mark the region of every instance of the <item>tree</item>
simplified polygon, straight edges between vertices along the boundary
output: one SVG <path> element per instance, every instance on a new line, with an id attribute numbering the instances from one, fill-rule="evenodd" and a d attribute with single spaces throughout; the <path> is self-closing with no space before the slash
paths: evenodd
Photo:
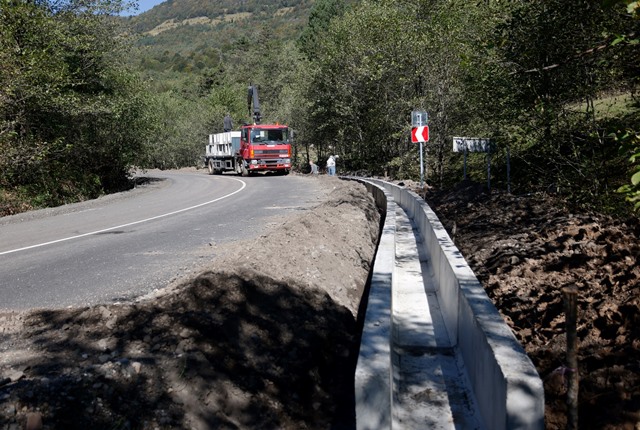
<path id="1" fill-rule="evenodd" d="M 297 45 L 299 49 L 307 58 L 312 59 L 316 57 L 316 49 L 320 41 L 326 33 L 329 27 L 331 20 L 342 15 L 346 9 L 344 0 L 317 0 L 309 15 L 308 24 L 301 33 L 297 41 Z"/>
<path id="2" fill-rule="evenodd" d="M 439 172 L 443 172 L 445 143 L 449 126 L 459 118 L 463 69 L 461 65 L 467 46 L 464 42 L 467 9 L 462 2 L 377 1 L 366 2 L 332 21 L 324 37 L 315 49 L 315 56 L 312 61 L 314 73 L 306 94 L 311 103 L 308 120 L 304 128 L 306 134 L 311 135 L 323 146 L 320 151 L 337 151 L 347 168 L 384 174 L 390 168 L 401 168 L 410 176 L 417 174 L 418 147 L 409 144 L 409 113 L 418 106 L 432 113 L 436 124 L 433 145 L 438 155 Z M 428 5 L 429 15 L 424 15 Z"/>
<path id="3" fill-rule="evenodd" d="M 128 170 L 143 142 L 141 134 L 144 128 L 138 121 L 144 114 L 145 98 L 135 77 L 127 71 L 118 59 L 125 45 L 113 15 L 121 9 L 123 2 L 106 0 L 55 2 L 39 2 L 0 0 L 0 56 L 3 66 L 0 71 L 0 188 L 34 196 L 33 204 L 55 204 L 73 199 L 89 197 L 121 187 L 126 182 Z"/>
<path id="4" fill-rule="evenodd" d="M 495 26 L 494 36 L 488 39 L 478 61 L 475 88 L 482 88 L 475 96 L 486 119 L 496 125 L 495 133 L 514 147 L 523 172 L 521 185 L 527 188 L 560 191 L 579 201 L 590 203 L 596 198 L 606 198 L 617 179 L 609 174 L 607 163 L 616 159 L 616 148 L 606 137 L 607 133 L 599 122 L 594 107 L 594 102 L 603 92 L 622 88 L 624 66 L 617 49 L 607 49 L 607 40 L 624 29 L 629 24 L 617 14 L 617 10 L 603 8 L 599 2 L 582 1 L 567 9 L 566 2 L 555 0 L 515 3 Z"/>
<path id="5" fill-rule="evenodd" d="M 201 157 L 206 141 L 206 136 L 211 132 L 207 125 L 211 122 L 210 110 L 203 100 L 185 98 L 176 93 L 167 92 L 158 94 L 153 97 L 154 114 L 149 123 L 151 127 L 149 135 L 155 138 L 147 144 L 146 158 L 142 165 L 149 168 L 172 169 L 188 166 L 195 166 L 202 163 Z"/>
<path id="6" fill-rule="evenodd" d="M 640 134 L 636 125 L 635 130 L 629 129 L 622 133 L 614 133 L 615 139 L 621 141 L 621 152 L 629 157 L 629 161 L 631 164 L 631 177 L 630 182 L 620 187 L 617 191 L 625 195 L 626 200 L 633 204 L 633 208 L 636 212 L 640 212 Z M 632 18 L 637 21 L 640 17 L 640 2 L 631 0 L 618 0 L 611 3 L 616 4 L 621 3 L 626 5 L 627 11 Z M 640 44 L 640 38 L 635 34 L 631 36 L 624 34 L 620 35 L 612 44 L 624 43 L 633 46 Z M 633 84 L 637 84 L 639 65 L 637 51 L 636 49 L 632 70 L 632 75 Z"/>

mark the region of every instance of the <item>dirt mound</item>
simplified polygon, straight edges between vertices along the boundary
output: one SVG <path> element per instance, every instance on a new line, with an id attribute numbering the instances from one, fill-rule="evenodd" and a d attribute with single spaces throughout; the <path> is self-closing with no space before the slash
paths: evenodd
<path id="1" fill-rule="evenodd" d="M 570 371 L 565 364 L 566 335 L 562 288 L 568 286 L 577 286 L 579 290 L 578 303 L 580 429 L 637 429 L 640 424 L 640 257 L 640 225 L 636 218 L 624 222 L 604 216 L 572 212 L 560 201 L 545 195 L 515 196 L 500 192 L 485 194 L 481 185 L 468 184 L 448 193 L 429 192 L 426 197 L 466 258 L 503 316 L 525 348 L 545 382 L 546 424 L 548 429 L 566 429 L 566 388 L 564 375 Z"/>
<path id="2" fill-rule="evenodd" d="M 3 314 L 0 321 L 4 330 L 0 368 L 0 429 L 41 420 L 47 429 L 274 428 L 290 429 L 352 428 L 354 424 L 353 381 L 358 342 L 355 312 L 364 288 L 376 245 L 380 217 L 371 196 L 357 183 L 321 178 L 331 190 L 326 203 L 289 219 L 270 233 L 248 241 L 234 243 L 217 250 L 222 257 L 197 278 L 169 288 L 136 303 L 72 309 Z"/>

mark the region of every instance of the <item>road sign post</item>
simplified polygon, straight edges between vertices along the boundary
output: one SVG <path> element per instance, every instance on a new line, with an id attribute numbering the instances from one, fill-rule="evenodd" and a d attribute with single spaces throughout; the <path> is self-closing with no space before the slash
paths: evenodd
<path id="1" fill-rule="evenodd" d="M 453 152 L 464 152 L 463 180 L 467 180 L 467 152 L 482 152 L 486 153 L 487 165 L 487 180 L 488 190 L 491 191 L 491 154 L 493 143 L 490 139 L 484 138 L 454 137 L 453 140 Z"/>
<path id="2" fill-rule="evenodd" d="M 420 159 L 420 186 L 422 189 L 424 182 L 424 171 L 423 152 L 423 144 L 421 141 L 419 145 L 419 149 L 420 155 L 419 153 Z"/>
<path id="3" fill-rule="evenodd" d="M 509 145 L 507 145 L 506 150 L 507 174 L 507 191 L 510 195 L 511 193 L 510 172 L 510 149 Z"/>
<path id="4" fill-rule="evenodd" d="M 467 180 L 467 154 L 470 152 L 481 152 L 486 153 L 487 167 L 487 185 L 490 192 L 491 188 L 491 163 L 492 153 L 495 152 L 496 148 L 495 142 L 490 139 L 484 138 L 454 137 L 453 140 L 453 152 L 463 152 L 464 156 L 463 175 L 463 180 Z M 510 146 L 506 145 L 506 152 L 507 186 L 507 192 L 511 194 L 511 169 L 510 160 L 511 156 L 510 151 Z"/>
<path id="5" fill-rule="evenodd" d="M 419 143 L 420 159 L 420 186 L 423 187 L 424 181 L 424 172 L 423 149 L 423 142 L 428 142 L 429 138 L 428 115 L 426 111 L 413 110 L 411 114 L 412 126 L 411 137 L 412 143 Z"/>

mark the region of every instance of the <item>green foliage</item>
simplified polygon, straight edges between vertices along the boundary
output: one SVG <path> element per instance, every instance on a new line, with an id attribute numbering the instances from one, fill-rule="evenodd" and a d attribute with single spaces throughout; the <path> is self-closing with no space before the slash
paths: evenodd
<path id="1" fill-rule="evenodd" d="M 617 140 L 621 142 L 621 149 L 624 155 L 628 155 L 628 159 L 631 164 L 631 177 L 630 182 L 620 187 L 617 191 L 625 196 L 625 199 L 632 204 L 635 211 L 640 211 L 640 133 L 631 131 L 627 131 L 624 134 L 615 136 Z"/>
<path id="2" fill-rule="evenodd" d="M 144 95 L 139 90 L 140 82 L 117 62 L 123 47 L 116 21 L 112 15 L 118 12 L 122 3 L 107 1 L 53 3 L 0 0 L 0 59 L 3 65 L 0 71 L 0 188 L 24 190 L 17 194 L 32 196 L 35 206 L 58 204 L 97 195 L 105 191 L 120 189 L 126 184 L 128 168 L 135 159 L 143 142 L 140 134 L 145 128 L 139 121 L 145 109 Z"/>
<path id="3" fill-rule="evenodd" d="M 379 100 L 397 101 L 400 94 L 390 97 L 396 89 L 396 77 L 402 73 L 389 68 L 391 44 L 400 43 L 401 32 L 388 29 L 399 29 L 401 17 L 391 7 L 366 7 L 347 12 L 341 19 L 333 22 L 317 49 L 317 60 L 312 68 L 313 75 L 306 90 L 306 98 L 314 102 L 307 112 L 300 135 L 315 145 L 321 159 L 332 153 L 341 155 L 341 162 L 347 169 L 366 170 L 373 166 L 372 160 L 379 159 L 379 151 L 390 150 L 395 156 L 397 143 L 392 136 L 394 127 L 398 125 L 397 116 L 387 116 L 388 110 Z M 390 41 L 376 46 L 377 41 Z"/>
<path id="4" fill-rule="evenodd" d="M 505 147 L 511 147 L 512 165 L 519 174 L 512 176 L 512 187 L 521 192 L 558 191 L 576 203 L 618 210 L 614 191 L 622 184 L 624 168 L 615 143 L 607 136 L 606 129 L 637 124 L 638 118 L 624 110 L 604 118 L 597 111 L 598 99 L 607 94 L 633 92 L 637 84 L 638 52 L 631 43 L 612 43 L 618 35 L 632 35 L 638 25 L 624 16 L 622 4 L 606 8 L 596 2 L 581 1 L 569 7 L 561 0 L 525 2 L 484 2 L 471 7 L 464 1 L 405 0 L 401 1 L 366 1 L 342 14 L 329 13 L 333 1 L 318 2 L 318 11 L 298 42 L 309 60 L 306 79 L 295 81 L 305 100 L 299 100 L 298 135 L 308 146 L 313 145 L 322 159 L 325 154 L 338 152 L 346 169 L 375 173 L 410 174 L 405 162 L 418 159 L 416 146 L 407 143 L 410 111 L 418 107 L 430 113 L 431 138 L 425 149 L 431 182 L 446 184 L 461 170 L 461 157 L 450 150 L 452 135 L 491 137 L 498 143 L 494 171 L 505 177 Z M 503 178 L 493 184 L 505 185 Z"/>
<path id="5" fill-rule="evenodd" d="M 485 59 L 478 58 L 479 64 L 486 64 L 491 74 L 478 73 L 473 87 L 478 99 L 485 98 L 482 110 L 487 122 L 495 125 L 494 135 L 511 144 L 517 162 L 524 170 L 516 179 L 516 189 L 559 192 L 579 205 L 616 209 L 614 190 L 621 181 L 617 148 L 604 132 L 618 119 L 601 117 L 596 109 L 597 101 L 606 92 L 618 93 L 636 85 L 628 75 L 627 50 L 621 46 L 613 48 L 605 40 L 613 41 L 615 35 L 630 30 L 629 21 L 620 17 L 618 9 L 607 9 L 594 2 L 581 2 L 574 8 L 567 8 L 563 1 L 519 3 L 503 20 L 497 22 L 495 35 L 488 40 Z"/>
<path id="6" fill-rule="evenodd" d="M 302 31 L 297 41 L 298 49 L 308 58 L 313 58 L 316 54 L 316 48 L 321 38 L 324 37 L 329 27 L 330 23 L 333 18 L 341 16 L 345 10 L 345 5 L 344 0 L 317 0 L 310 13 L 307 26 Z"/>
<path id="7" fill-rule="evenodd" d="M 430 2 L 428 19 L 424 15 L 421 2 L 366 1 L 333 20 L 315 48 L 312 69 L 313 75 L 307 86 L 306 97 L 312 104 L 301 132 L 304 138 L 313 141 L 319 148 L 320 155 L 335 152 L 341 155 L 342 164 L 352 170 L 382 174 L 387 163 L 408 153 L 417 158 L 417 145 L 409 143 L 409 113 L 419 106 L 435 114 L 431 119 L 435 131 L 428 149 L 436 156 L 431 158 L 439 173 L 444 170 L 446 137 L 454 123 L 460 124 L 464 104 L 460 84 L 464 72 L 466 25 L 469 21 L 466 4 L 462 2 Z"/>
<path id="8" fill-rule="evenodd" d="M 150 134 L 154 139 L 148 143 L 147 157 L 141 166 L 151 168 L 169 169 L 196 165 L 205 143 L 205 137 L 208 131 L 206 126 L 207 116 L 207 110 L 198 101 L 177 97 L 170 93 L 160 93 L 153 98 L 154 115 L 150 123 L 152 127 Z"/>
<path id="9" fill-rule="evenodd" d="M 99 0 L 61 2 L 0 0 L 0 184 L 7 199 L 26 194 L 38 195 L 38 205 L 83 198 L 123 186 L 129 166 L 172 168 L 199 164 L 207 134 L 221 131 L 223 115 L 230 112 L 236 126 L 250 119 L 245 92 L 250 83 L 259 87 L 264 121 L 287 123 L 295 130 L 294 163 L 305 165 L 311 156 L 323 164 L 329 154 L 340 154 L 340 170 L 365 174 L 386 174 L 418 179 L 418 146 L 409 142 L 410 112 L 417 107 L 430 112 L 430 137 L 424 153 L 429 183 L 446 185 L 461 178 L 462 156 L 451 152 L 452 136 L 489 136 L 499 145 L 492 166 L 499 178 L 505 178 L 505 147 L 511 148 L 512 187 L 516 192 L 557 191 L 576 203 L 618 210 L 622 201 L 618 189 L 637 204 L 637 164 L 628 172 L 628 158 L 637 163 L 637 141 L 621 155 L 618 150 L 624 135 L 611 130 L 630 130 L 628 136 L 637 136 L 639 117 L 633 109 L 640 67 L 637 39 L 638 23 L 626 13 L 637 14 L 637 2 L 612 0 L 607 6 L 586 0 L 570 4 L 560 0 L 521 2 L 482 2 L 471 6 L 464 0 L 320 0 L 204 2 L 200 0 L 167 1 L 139 17 L 115 18 L 115 12 L 125 3 Z M 138 32 L 135 49 L 122 56 L 129 46 L 119 25 L 126 25 Z M 601 99 L 623 93 L 626 101 L 603 113 Z M 482 180 L 484 157 L 469 158 L 473 178 Z M 131 73 L 119 58 L 140 71 L 139 77 Z M 495 179 L 494 186 L 504 186 L 504 179 Z"/>
<path id="10" fill-rule="evenodd" d="M 634 129 L 629 129 L 623 133 L 618 132 L 612 134 L 615 140 L 621 143 L 620 149 L 621 153 L 629 156 L 628 160 L 631 164 L 631 177 L 630 182 L 620 187 L 617 191 L 625 196 L 625 200 L 631 203 L 635 212 L 640 212 L 640 132 L 638 132 L 638 122 L 635 123 Z M 636 33 L 619 35 L 611 44 L 613 46 L 620 44 L 634 46 L 640 45 L 640 40 Z M 629 0 L 618 0 L 613 2 L 614 4 L 619 3 L 626 4 L 628 14 L 637 21 L 640 17 L 640 2 Z M 632 66 L 630 68 L 637 84 L 640 67 L 640 60 L 637 48 L 634 52 L 636 55 L 630 58 Z"/>
<path id="11" fill-rule="evenodd" d="M 234 83 L 227 80 L 224 82 L 220 82 L 211 88 L 206 101 L 210 110 L 210 118 L 207 127 L 211 133 L 223 131 L 223 118 L 228 112 L 234 121 L 234 126 L 237 130 L 242 123 L 250 120 L 251 116 L 248 111 L 246 94 L 248 88 L 248 84 Z"/>

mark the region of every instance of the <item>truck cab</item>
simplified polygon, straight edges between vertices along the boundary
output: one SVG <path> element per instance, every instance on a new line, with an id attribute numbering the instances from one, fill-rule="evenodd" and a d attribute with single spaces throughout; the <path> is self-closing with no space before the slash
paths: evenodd
<path id="1" fill-rule="evenodd" d="M 291 148 L 290 131 L 287 126 L 276 124 L 253 124 L 243 126 L 241 130 L 240 146 L 239 154 L 243 161 L 243 172 L 248 174 L 259 171 L 270 171 L 288 174 L 291 168 Z"/>

